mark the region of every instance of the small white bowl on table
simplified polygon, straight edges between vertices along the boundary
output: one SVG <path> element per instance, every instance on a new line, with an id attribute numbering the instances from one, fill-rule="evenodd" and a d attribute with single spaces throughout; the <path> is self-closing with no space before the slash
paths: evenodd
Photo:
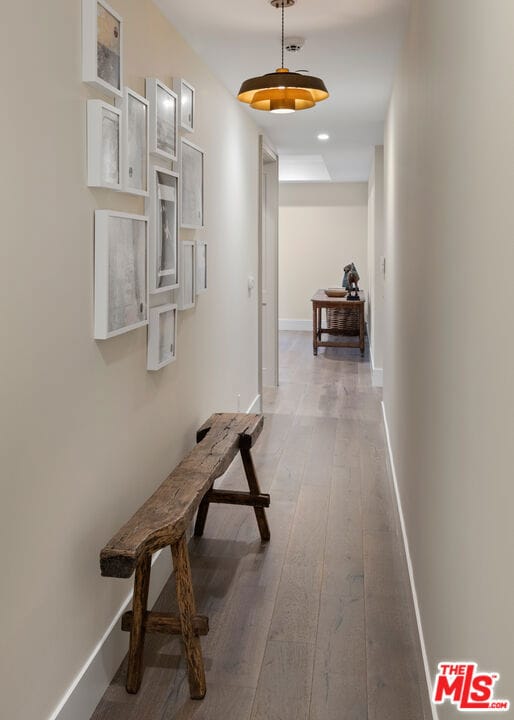
<path id="1" fill-rule="evenodd" d="M 344 298 L 347 294 L 347 290 L 343 288 L 328 288 L 326 289 L 325 290 L 325 294 L 329 297 L 340 298 Z"/>

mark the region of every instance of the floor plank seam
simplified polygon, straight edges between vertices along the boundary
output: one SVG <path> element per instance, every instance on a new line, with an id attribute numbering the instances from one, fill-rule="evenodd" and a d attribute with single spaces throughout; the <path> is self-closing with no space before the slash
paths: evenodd
<path id="1" fill-rule="evenodd" d="M 369 685 L 369 675 L 368 671 L 369 667 L 368 632 L 368 619 L 367 594 L 366 590 L 367 584 L 367 576 L 365 558 L 365 527 L 363 503 L 363 496 L 364 490 L 363 485 L 364 479 L 364 475 L 362 471 L 362 456 L 359 452 L 360 477 L 359 480 L 359 501 L 361 520 L 361 549 L 362 555 L 363 583 L 364 631 L 366 666 L 366 680 L 365 684 L 366 704 L 366 720 L 369 720 L 369 704 L 370 700 Z"/>
<path id="2" fill-rule="evenodd" d="M 312 690 L 314 682 L 314 677 L 316 666 L 316 649 L 318 646 L 319 631 L 321 608 L 321 601 L 326 573 L 325 561 L 326 557 L 329 516 L 331 506 L 333 477 L 331 475 L 328 498 L 323 548 L 323 564 L 321 576 L 320 592 L 319 593 L 317 618 L 316 633 L 314 645 L 315 649 L 314 660 L 312 668 L 310 687 L 309 704 L 308 714 L 307 716 L 310 720 L 312 713 Z M 335 447 L 332 456 L 335 454 Z"/>
<path id="3" fill-rule="evenodd" d="M 266 636 L 266 642 L 260 668 L 256 687 L 249 716 L 250 720 L 254 717 L 255 706 L 262 675 L 263 671 L 264 660 L 266 655 L 266 649 L 270 641 L 270 635 L 273 619 L 277 605 L 278 597 L 278 591 L 283 575 L 285 561 L 289 547 L 294 521 L 298 508 L 298 498 L 295 502 L 295 511 L 290 525 L 286 547 L 282 560 L 281 565 L 279 578 L 273 604 L 273 610 L 271 614 L 270 620 Z"/>

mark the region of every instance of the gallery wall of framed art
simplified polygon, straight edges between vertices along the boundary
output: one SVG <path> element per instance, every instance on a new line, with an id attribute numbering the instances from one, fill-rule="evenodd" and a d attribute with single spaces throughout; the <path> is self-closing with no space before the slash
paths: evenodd
<path id="1" fill-rule="evenodd" d="M 167 160 L 176 161 L 178 150 L 178 133 L 177 96 L 174 91 L 157 78 L 146 78 L 146 94 L 150 107 L 150 152 Z"/>
<path id="2" fill-rule="evenodd" d="M 95 284 L 94 307 L 95 316 L 94 329 L 95 339 L 107 339 L 130 331 L 147 324 L 148 320 L 147 275 L 147 251 L 148 217 L 109 210 L 96 210 L 95 215 Z"/>
<path id="3" fill-rule="evenodd" d="M 207 242 L 193 235 L 204 228 L 204 150 L 183 136 L 195 132 L 197 106 L 195 87 L 183 78 L 170 79 L 171 88 L 163 77 L 144 77 L 145 97 L 124 84 L 123 46 L 124 22 L 122 16 L 103 0 L 82 0 L 83 80 L 102 94 L 102 98 L 87 100 L 87 185 L 92 188 L 101 188 L 144 198 L 145 214 L 141 215 L 100 208 L 95 213 L 95 262 L 94 337 L 98 340 L 106 340 L 147 325 L 147 369 L 155 372 L 175 360 L 178 312 L 195 308 L 197 296 L 208 291 Z"/>
<path id="4" fill-rule="evenodd" d="M 196 267 L 196 295 L 198 295 L 206 292 L 208 287 L 208 266 L 207 243 L 205 240 L 196 240 L 196 247 L 195 263 Z"/>
<path id="5" fill-rule="evenodd" d="M 121 108 L 121 164 L 122 190 L 127 193 L 145 196 L 149 194 L 149 103 L 147 99 L 137 93 L 129 87 L 124 87 L 123 99 L 117 99 L 117 106 Z"/>
<path id="6" fill-rule="evenodd" d="M 179 177 L 177 173 L 161 167 L 153 166 L 151 174 L 150 189 L 150 196 L 147 201 L 150 224 L 149 245 L 149 291 L 154 294 L 171 291 L 179 287 L 179 228 L 178 224 L 179 204 Z"/>
<path id="7" fill-rule="evenodd" d="M 177 304 L 167 304 L 154 307 L 150 309 L 149 318 L 148 335 L 147 358 L 147 369 L 151 371 L 157 371 L 176 360 L 177 316 Z"/>
<path id="8" fill-rule="evenodd" d="M 121 159 L 121 112 L 118 108 L 100 100 L 87 100 L 87 182 L 89 187 L 102 187 L 117 190 L 122 190 Z"/>
<path id="9" fill-rule="evenodd" d="M 123 93 L 123 19 L 112 7 L 102 0 L 82 0 L 82 79 L 100 90 L 116 96 L 122 97 Z"/>
<path id="10" fill-rule="evenodd" d="M 191 84 L 182 78 L 178 78 L 173 80 L 173 88 L 178 97 L 180 129 L 192 134 L 194 131 L 196 111 L 195 102 L 195 89 Z"/>
<path id="11" fill-rule="evenodd" d="M 204 151 L 199 147 L 187 139 L 182 137 L 181 142 L 180 174 L 181 180 L 181 227 L 191 229 L 199 229 L 204 227 Z"/>
<path id="12" fill-rule="evenodd" d="M 190 240 L 181 242 L 180 257 L 180 277 L 179 300 L 178 306 L 180 310 L 187 310 L 195 307 L 196 297 L 196 267 L 195 263 L 196 255 L 196 242 Z"/>

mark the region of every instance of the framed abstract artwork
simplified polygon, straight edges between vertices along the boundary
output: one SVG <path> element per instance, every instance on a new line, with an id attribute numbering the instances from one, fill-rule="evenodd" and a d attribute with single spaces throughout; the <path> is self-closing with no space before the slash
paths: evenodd
<path id="1" fill-rule="evenodd" d="M 122 111 L 121 121 L 121 145 L 122 149 L 121 157 L 122 188 L 124 192 L 145 196 L 149 195 L 149 113 L 148 100 L 125 86 L 123 98 L 116 102 Z"/>
<path id="2" fill-rule="evenodd" d="M 88 100 L 87 105 L 87 181 L 89 187 L 103 187 L 118 190 L 122 189 L 121 174 L 120 149 L 121 145 L 121 112 L 118 108 L 99 100 Z"/>
<path id="3" fill-rule="evenodd" d="M 168 304 L 151 308 L 149 314 L 148 338 L 147 361 L 147 369 L 151 371 L 156 371 L 173 362 L 176 358 L 177 304 Z"/>
<path id="4" fill-rule="evenodd" d="M 150 152 L 164 158 L 173 161 L 177 160 L 178 119 L 177 114 L 177 95 L 160 80 L 153 78 L 146 78 L 146 95 L 149 102 L 150 114 Z"/>
<path id="5" fill-rule="evenodd" d="M 183 241 L 181 244 L 180 259 L 180 277 L 179 300 L 179 310 L 186 310 L 195 306 L 196 293 L 195 289 L 196 283 L 195 254 L 196 244 L 194 241 Z"/>
<path id="6" fill-rule="evenodd" d="M 123 64 L 122 60 L 123 42 L 123 21 L 121 16 L 103 0 L 82 0 L 82 76 L 84 81 L 105 92 L 121 97 L 123 93 Z"/>
<path id="7" fill-rule="evenodd" d="M 193 86 L 184 79 L 174 79 L 173 88 L 177 95 L 180 111 L 180 127 L 188 132 L 194 132 L 195 118 L 195 90 Z"/>
<path id="8" fill-rule="evenodd" d="M 147 217 L 108 210 L 96 210 L 95 215 L 95 305 L 94 332 L 95 339 L 107 339 L 148 324 L 147 297 Z"/>
<path id="9" fill-rule="evenodd" d="M 196 229 L 204 226 L 204 150 L 182 137 L 181 142 L 181 227 Z"/>
<path id="10" fill-rule="evenodd" d="M 179 179 L 177 173 L 158 167 L 153 167 L 151 172 L 150 187 L 150 196 L 147 201 L 147 213 L 149 217 L 149 293 L 158 293 L 175 289 L 179 286 L 179 244 L 178 211 Z"/>
<path id="11" fill-rule="evenodd" d="M 196 256 L 195 260 L 196 270 L 196 279 L 195 283 L 196 287 L 196 295 L 203 293 L 207 291 L 208 274 L 207 253 L 207 242 L 203 240 L 196 240 Z"/>

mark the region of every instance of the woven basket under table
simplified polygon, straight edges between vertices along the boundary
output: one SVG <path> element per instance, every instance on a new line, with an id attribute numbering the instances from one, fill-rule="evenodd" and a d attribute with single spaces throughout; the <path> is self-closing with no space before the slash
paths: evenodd
<path id="1" fill-rule="evenodd" d="M 351 304 L 347 307 L 341 308 L 326 308 L 327 320 L 327 332 L 349 336 L 358 336 L 360 332 L 360 319 L 358 306 L 352 307 Z"/>

